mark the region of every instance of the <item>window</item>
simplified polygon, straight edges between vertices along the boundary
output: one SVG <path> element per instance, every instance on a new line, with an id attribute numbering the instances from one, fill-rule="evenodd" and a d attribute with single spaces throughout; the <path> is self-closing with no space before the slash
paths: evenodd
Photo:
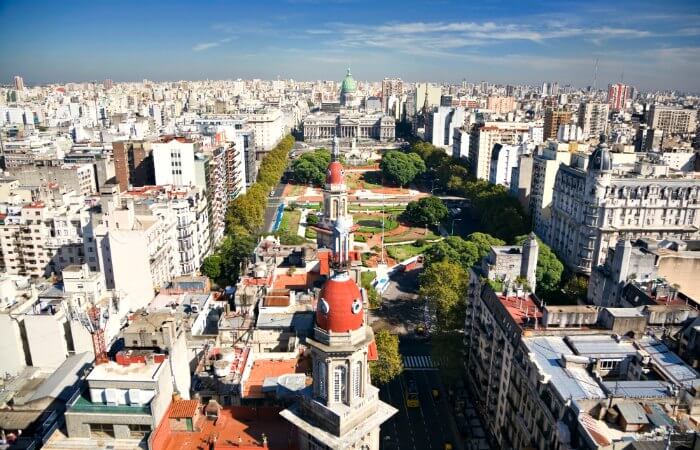
<path id="1" fill-rule="evenodd" d="M 361 397 L 362 381 L 362 363 L 363 362 L 359 361 L 355 363 L 355 371 L 353 379 L 353 394 L 355 398 Z"/>
<path id="2" fill-rule="evenodd" d="M 150 426 L 148 425 L 140 425 L 136 424 L 134 425 L 129 425 L 130 435 L 133 438 L 144 438 L 151 430 Z"/>
<path id="3" fill-rule="evenodd" d="M 114 424 L 89 424 L 90 432 L 92 437 L 108 437 L 113 438 L 115 437 L 114 428 Z"/>
<path id="4" fill-rule="evenodd" d="M 340 365 L 334 369 L 333 390 L 333 400 L 336 402 L 342 402 L 346 397 L 347 371 L 346 367 L 344 365 Z"/>
<path id="5" fill-rule="evenodd" d="M 326 364 L 322 361 L 318 361 L 317 364 L 318 391 L 320 397 L 326 398 L 327 394 L 326 377 Z"/>

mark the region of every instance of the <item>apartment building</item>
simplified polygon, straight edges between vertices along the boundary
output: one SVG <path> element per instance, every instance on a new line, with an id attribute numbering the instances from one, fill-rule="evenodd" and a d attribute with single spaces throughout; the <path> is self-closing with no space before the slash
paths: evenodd
<path id="1" fill-rule="evenodd" d="M 121 191 L 125 191 L 132 187 L 137 187 L 155 184 L 155 178 L 151 142 L 141 140 L 139 141 L 131 140 L 125 141 L 117 141 L 112 143 L 115 172 L 115 175 Z"/>
<path id="2" fill-rule="evenodd" d="M 440 106 L 428 114 L 425 126 L 425 139 L 433 145 L 439 147 L 447 149 L 453 144 L 453 140 L 455 129 L 461 128 L 464 124 L 466 116 L 464 108 L 459 107 L 455 108 L 443 106 Z"/>
<path id="3" fill-rule="evenodd" d="M 155 180 L 155 185 L 193 186 L 197 183 L 195 171 L 195 154 L 198 150 L 198 146 L 191 140 L 181 137 L 175 137 L 171 136 L 162 138 L 159 142 L 152 143 L 152 152 Z"/>
<path id="4" fill-rule="evenodd" d="M 67 265 L 80 264 L 84 261 L 83 236 L 83 228 L 87 225 L 89 217 L 83 196 L 71 191 L 62 193 L 56 188 L 51 190 L 51 196 L 42 201 L 3 204 L 4 216 L 0 222 L 0 265 L 6 273 L 36 277 L 47 277 L 53 274 L 58 274 Z"/>
<path id="5" fill-rule="evenodd" d="M 477 409 L 485 424 L 495 448 L 590 449 L 622 448 L 630 441 L 650 442 L 661 446 L 669 437 L 667 425 L 675 426 L 675 435 L 692 435 L 692 427 L 681 424 L 686 414 L 695 414 L 700 404 L 700 398 L 694 386 L 700 380 L 700 376 L 652 333 L 665 327 L 675 333 L 699 312 L 687 305 L 665 305 L 663 301 L 640 308 L 599 308 L 587 305 L 547 306 L 516 277 L 520 255 L 504 249 L 494 248 L 481 266 L 471 271 L 465 325 L 465 368 Z M 668 422 L 656 421 L 658 412 L 668 418 Z M 505 258 L 498 255 L 505 250 Z"/>
<path id="6" fill-rule="evenodd" d="M 245 115 L 248 125 L 252 128 L 254 139 L 254 145 L 256 152 L 260 154 L 256 159 L 261 160 L 262 154 L 271 150 L 280 142 L 285 135 L 285 123 L 282 111 L 275 108 L 271 108 L 257 111 Z"/>
<path id="7" fill-rule="evenodd" d="M 606 132 L 609 112 L 609 105 L 607 104 L 594 102 L 585 102 L 580 104 L 578 112 L 578 125 L 582 128 L 584 136 L 591 138 L 595 138 Z"/>
<path id="8" fill-rule="evenodd" d="M 696 132 L 698 111 L 694 109 L 687 109 L 676 107 L 672 107 L 653 104 L 649 110 L 647 123 L 650 128 L 662 130 L 664 133 L 679 134 L 687 134 Z"/>
<path id="9" fill-rule="evenodd" d="M 566 125 L 570 123 L 572 119 L 572 113 L 569 111 L 556 109 L 549 107 L 545 110 L 544 119 L 544 139 L 556 139 L 559 128 L 562 125 Z"/>
<path id="10" fill-rule="evenodd" d="M 469 162 L 471 171 L 477 179 L 481 179 L 488 180 L 490 171 L 490 165 L 493 149 L 496 144 L 509 145 L 517 145 L 523 143 L 528 139 L 529 127 L 527 123 L 511 122 L 487 122 L 482 125 L 477 125 L 472 128 L 469 145 Z"/>
<path id="11" fill-rule="evenodd" d="M 569 165 L 571 157 L 568 145 L 559 143 L 553 141 L 549 141 L 543 146 L 541 151 L 533 156 L 532 165 L 530 193 L 528 210 L 532 219 L 533 227 L 535 231 L 541 238 L 546 240 L 548 234 L 551 211 L 550 211 L 555 181 L 560 165 Z"/>
<path id="12" fill-rule="evenodd" d="M 668 167 L 641 160 L 633 164 L 613 166 L 613 156 L 605 143 L 601 143 L 587 159 L 582 155 L 575 155 L 569 167 L 561 165 L 555 179 L 549 233 L 543 237 L 569 268 L 577 272 L 590 273 L 593 267 L 603 263 L 608 247 L 614 246 L 618 239 L 635 239 L 642 238 L 691 240 L 700 238 L 700 188 L 695 178 L 688 176 L 669 176 Z"/>
<path id="13" fill-rule="evenodd" d="M 165 208 L 157 208 L 149 213 L 144 213 L 143 209 L 136 211 L 134 200 L 128 197 L 123 203 L 117 184 L 107 184 L 101 190 L 101 211 L 92 211 L 90 225 L 85 229 L 92 244 L 87 250 L 89 258 L 94 257 L 97 263 L 95 269 L 104 273 L 107 288 L 123 293 L 132 298 L 148 301 L 153 298 L 155 289 L 167 286 L 172 277 L 179 275 L 180 266 L 177 251 L 177 223 L 173 212 Z"/>
<path id="14" fill-rule="evenodd" d="M 21 186 L 40 186 L 50 184 L 56 184 L 68 190 L 74 190 L 78 195 L 89 196 L 95 194 L 97 190 L 95 169 L 92 164 L 61 164 L 55 165 L 37 165 L 33 166 L 27 165 L 18 167 L 11 170 L 12 177 L 20 181 Z"/>

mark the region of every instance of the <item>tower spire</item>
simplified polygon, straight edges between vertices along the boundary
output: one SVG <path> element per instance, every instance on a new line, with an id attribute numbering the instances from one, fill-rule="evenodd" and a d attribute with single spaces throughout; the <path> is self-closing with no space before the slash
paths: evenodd
<path id="1" fill-rule="evenodd" d="M 337 135 L 334 135 L 333 139 L 332 150 L 332 161 L 338 161 L 340 160 L 339 147 L 339 140 Z"/>

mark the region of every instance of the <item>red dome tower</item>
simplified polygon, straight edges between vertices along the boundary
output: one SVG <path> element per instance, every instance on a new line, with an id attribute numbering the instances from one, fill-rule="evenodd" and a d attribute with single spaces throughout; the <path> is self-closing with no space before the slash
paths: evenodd
<path id="1" fill-rule="evenodd" d="M 321 290 L 316 311 L 316 322 L 318 327 L 328 332 L 343 333 L 356 330 L 362 327 L 364 322 L 364 315 L 362 294 L 358 286 L 346 272 L 340 272 L 326 282 Z"/>

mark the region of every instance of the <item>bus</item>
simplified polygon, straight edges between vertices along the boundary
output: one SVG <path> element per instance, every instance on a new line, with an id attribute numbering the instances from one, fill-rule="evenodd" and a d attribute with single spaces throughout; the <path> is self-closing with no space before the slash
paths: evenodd
<path id="1" fill-rule="evenodd" d="M 406 384 L 405 386 L 405 390 L 406 406 L 409 408 L 416 408 L 420 406 L 417 384 L 412 374 L 406 374 L 405 377 Z"/>

